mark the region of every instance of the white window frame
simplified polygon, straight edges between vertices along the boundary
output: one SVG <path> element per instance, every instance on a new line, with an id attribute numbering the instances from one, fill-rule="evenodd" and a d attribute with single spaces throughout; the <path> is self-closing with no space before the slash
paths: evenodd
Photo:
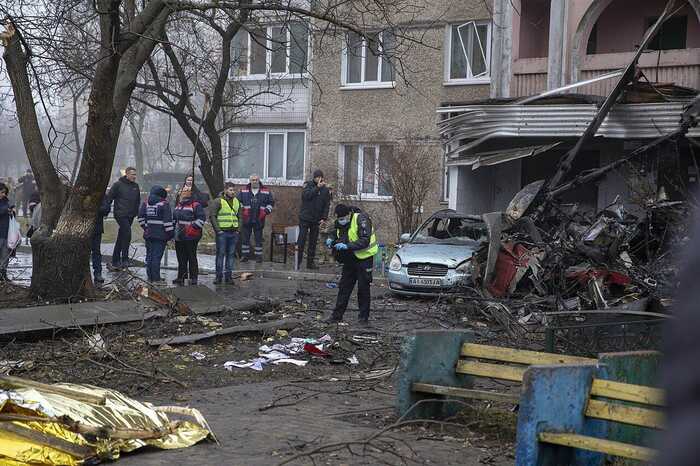
<path id="1" fill-rule="evenodd" d="M 492 44 L 492 33 L 493 25 L 491 21 L 481 20 L 471 20 L 460 23 L 451 23 L 446 26 L 445 35 L 445 44 L 446 44 L 444 56 L 444 81 L 443 85 L 447 86 L 454 85 L 463 85 L 488 84 L 491 82 Z M 467 58 L 467 70 L 470 77 L 464 78 L 451 78 L 452 34 L 452 28 L 455 26 L 461 27 L 472 23 L 476 26 L 487 25 L 487 36 L 485 52 L 487 71 L 485 76 L 477 77 L 471 77 L 471 66 Z M 461 40 L 459 46 L 463 48 L 465 56 L 467 55 Z"/>
<path id="2" fill-rule="evenodd" d="M 291 46 L 292 42 L 291 33 L 291 29 L 284 24 L 273 24 L 264 25 L 266 42 L 265 47 L 265 69 L 268 71 L 264 74 L 259 73 L 255 74 L 251 74 L 251 59 L 253 39 L 250 30 L 242 30 L 247 37 L 246 58 L 246 67 L 245 74 L 237 75 L 233 72 L 234 66 L 231 66 L 229 70 L 229 78 L 241 80 L 262 80 L 271 78 L 278 79 L 296 79 L 309 77 L 309 71 L 311 52 L 311 34 L 310 27 L 308 24 L 307 45 L 307 49 L 305 69 L 302 73 L 290 73 Z M 277 27 L 284 27 L 286 30 L 286 71 L 281 73 L 270 73 L 272 61 L 272 29 Z"/>
<path id="3" fill-rule="evenodd" d="M 339 149 L 338 159 L 339 175 L 339 184 L 338 188 L 342 190 L 344 186 L 345 174 L 346 169 L 345 164 L 345 147 L 349 145 L 358 146 L 357 181 L 356 190 L 358 194 L 350 194 L 342 193 L 344 198 L 351 200 L 392 201 L 393 195 L 379 195 L 380 173 L 379 157 L 381 156 L 380 151 L 380 144 L 350 143 L 341 143 Z M 364 159 L 364 148 L 370 147 L 375 149 L 375 180 L 374 193 L 366 193 L 362 192 L 363 185 Z"/>
<path id="4" fill-rule="evenodd" d="M 391 81 L 381 81 L 384 63 L 383 46 L 383 39 L 380 38 L 378 62 L 378 67 L 377 80 L 373 81 L 365 81 L 367 55 L 368 51 L 367 40 L 363 36 L 362 41 L 361 68 L 361 72 L 360 76 L 361 82 L 357 83 L 348 83 L 348 52 L 349 46 L 346 33 L 344 37 L 344 44 L 341 55 L 341 90 L 366 89 L 386 89 L 395 88 L 396 84 L 395 79 Z M 385 33 L 381 32 L 380 37 Z"/>
<path id="5" fill-rule="evenodd" d="M 234 133 L 264 133 L 264 147 L 263 172 L 258 174 L 264 184 L 280 186 L 303 186 L 306 169 L 308 142 L 308 134 L 306 129 L 270 127 L 268 128 L 254 128 L 236 129 L 229 131 L 229 134 Z M 304 133 L 304 148 L 302 174 L 302 179 L 287 179 L 287 159 L 288 133 Z M 269 139 L 270 135 L 279 135 L 284 134 L 283 161 L 283 177 L 269 177 Z M 227 179 L 236 184 L 245 184 L 249 183 L 249 178 L 228 178 L 229 174 L 230 154 L 229 147 L 230 139 L 227 134 L 226 141 L 226 162 L 225 171 Z"/>

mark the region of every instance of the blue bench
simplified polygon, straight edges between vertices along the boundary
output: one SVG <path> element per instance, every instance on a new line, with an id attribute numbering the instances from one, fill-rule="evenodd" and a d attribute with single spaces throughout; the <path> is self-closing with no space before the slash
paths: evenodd
<path id="1" fill-rule="evenodd" d="M 651 461 L 655 453 L 653 447 L 657 433 L 663 426 L 663 391 L 650 385 L 657 383 L 659 352 L 630 352 L 601 355 L 598 365 L 532 366 L 525 372 L 518 418 L 516 448 L 516 465 L 578 465 L 595 466 L 604 464 L 608 455 L 641 461 Z"/>

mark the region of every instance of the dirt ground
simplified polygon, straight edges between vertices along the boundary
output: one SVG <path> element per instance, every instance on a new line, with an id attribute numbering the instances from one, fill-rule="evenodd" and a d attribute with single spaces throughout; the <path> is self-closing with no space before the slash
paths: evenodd
<path id="1" fill-rule="evenodd" d="M 293 296 L 289 295 L 289 282 L 280 283 L 280 296 L 260 296 L 277 300 L 275 304 L 262 304 L 252 311 L 216 313 L 203 316 L 173 316 L 131 323 L 58 330 L 41 334 L 7 336 L 0 339 L 0 359 L 25 360 L 25 367 L 11 374 L 48 383 L 64 382 L 96 385 L 119 390 L 133 397 L 165 404 L 187 404 L 196 407 L 199 394 L 213 389 L 232 390 L 268 384 L 275 385 L 276 397 L 260 401 L 256 409 L 269 410 L 274 419 L 274 410 L 289 403 L 312 407 L 319 392 L 309 388 L 313 383 L 342 384 L 343 389 L 335 389 L 333 405 L 343 406 L 352 394 L 372 393 L 385 408 L 375 412 L 371 406 L 340 418 L 347 424 L 379 430 L 394 422 L 392 373 L 398 362 L 400 341 L 407 333 L 419 328 L 473 328 L 482 341 L 497 341 L 502 337 L 469 312 L 469 305 L 446 298 L 426 299 L 403 299 L 395 297 L 379 286 L 373 286 L 373 310 L 370 329 L 356 326 L 357 306 L 353 299 L 342 325 L 325 325 L 322 320 L 334 303 L 337 290 L 326 287 L 324 283 L 299 281 Z M 470 427 L 440 426 L 411 426 L 403 430 L 418 438 L 444 442 L 444 438 L 462 438 L 460 445 L 476 445 L 496 451 L 501 460 L 512 455 L 514 418 L 506 421 L 483 405 L 475 404 L 473 409 L 477 416 L 452 421 Z M 222 366 L 227 361 L 249 359 L 257 357 L 259 345 L 289 342 L 291 337 L 319 338 L 326 334 L 334 339 L 327 358 L 300 357 L 310 361 L 304 368 L 286 364 L 265 366 L 261 372 L 248 369 L 227 370 Z M 298 318 L 304 323 L 287 332 L 253 333 L 212 338 L 195 344 L 150 346 L 149 339 L 205 332 L 219 328 L 286 318 Z M 98 349 L 90 341 L 96 334 L 104 343 L 105 352 Z M 20 298 L 24 291 L 18 287 L 14 292 Z M 367 375 L 378 375 L 376 379 L 366 380 Z M 350 362 L 352 357 L 357 357 L 357 365 Z"/>

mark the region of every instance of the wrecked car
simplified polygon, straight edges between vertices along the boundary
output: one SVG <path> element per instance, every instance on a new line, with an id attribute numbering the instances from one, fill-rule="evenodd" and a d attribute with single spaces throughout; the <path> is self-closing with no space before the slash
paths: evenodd
<path id="1" fill-rule="evenodd" d="M 402 243 L 390 262 L 387 277 L 390 289 L 397 294 L 412 295 L 429 295 L 447 292 L 458 291 L 459 287 L 471 283 L 472 269 L 471 256 L 488 238 L 486 225 L 479 216 L 462 214 L 446 208 L 435 213 L 429 218 L 412 234 L 405 234 L 401 236 Z"/>

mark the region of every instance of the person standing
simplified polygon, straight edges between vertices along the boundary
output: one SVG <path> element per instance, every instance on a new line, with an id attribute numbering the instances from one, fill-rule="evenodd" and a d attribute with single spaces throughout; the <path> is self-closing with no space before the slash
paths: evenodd
<path id="1" fill-rule="evenodd" d="M 33 175 L 31 169 L 27 169 L 25 175 L 18 179 L 18 183 L 20 183 L 21 189 L 21 205 L 24 218 L 29 217 L 29 213 L 28 206 L 29 200 L 34 189 L 34 184 L 35 180 Z"/>
<path id="2" fill-rule="evenodd" d="M 326 241 L 327 247 L 334 249 L 337 261 L 343 264 L 342 273 L 338 288 L 336 305 L 331 315 L 325 322 L 330 323 L 336 323 L 341 322 L 356 282 L 358 287 L 357 295 L 359 307 L 359 323 L 364 326 L 368 325 L 371 301 L 370 287 L 372 280 L 373 259 L 379 250 L 371 220 L 368 215 L 357 208 L 339 204 L 335 207 L 335 230 Z"/>
<path id="3" fill-rule="evenodd" d="M 15 206 L 9 203 L 9 189 L 6 184 L 0 182 L 0 282 L 7 281 L 7 269 L 9 262 L 11 251 L 8 245 L 8 236 L 10 219 L 15 216 Z"/>
<path id="4" fill-rule="evenodd" d="M 147 200 L 141 205 L 138 216 L 138 221 L 144 232 L 143 236 L 146 244 L 146 265 L 147 277 L 150 282 L 158 283 L 163 282 L 160 273 L 160 264 L 168 242 L 173 236 L 174 227 L 172 211 L 167 200 L 167 192 L 162 186 L 156 185 L 151 188 L 150 193 Z"/>
<path id="5" fill-rule="evenodd" d="M 201 204 L 192 198 L 192 191 L 184 186 L 179 196 L 180 200 L 176 206 L 173 215 L 175 223 L 175 244 L 178 263 L 178 274 L 173 284 L 180 285 L 184 285 L 184 280 L 189 277 L 189 281 L 190 285 L 197 285 L 198 278 L 197 245 L 202 236 L 202 231 L 206 218 L 205 212 Z"/>
<path id="6" fill-rule="evenodd" d="M 189 188 L 192 194 L 192 199 L 199 202 L 203 208 L 207 209 L 209 204 L 210 198 L 209 194 L 201 191 L 195 184 L 193 175 L 188 175 L 185 179 L 183 186 L 183 188 Z M 179 195 L 175 202 L 179 202 Z"/>
<path id="7" fill-rule="evenodd" d="M 313 179 L 305 183 L 301 194 L 302 202 L 299 217 L 298 260 L 297 266 L 301 269 L 305 245 L 308 240 L 307 263 L 307 269 L 314 270 L 318 269 L 315 260 L 319 231 L 324 226 L 328 216 L 331 198 L 331 194 L 325 183 L 323 172 L 320 169 L 313 172 Z"/>
<path id="8" fill-rule="evenodd" d="M 131 229 L 134 219 L 138 214 L 140 203 L 140 188 L 136 181 L 136 169 L 128 166 L 125 170 L 125 175 L 112 185 L 109 191 L 108 200 L 110 204 L 114 203 L 113 210 L 115 220 L 118 225 L 118 233 L 112 257 L 112 267 L 115 269 L 127 268 L 129 265 L 129 252 L 131 240 Z"/>
<path id="9" fill-rule="evenodd" d="M 274 199 L 269 189 L 261 184 L 258 174 L 251 175 L 249 184 L 239 192 L 237 197 L 242 207 L 242 223 L 241 227 L 242 239 L 242 262 L 247 262 L 250 258 L 250 243 L 251 233 L 255 238 L 255 256 L 256 262 L 263 263 L 263 231 L 266 217 L 271 214 L 274 204 Z"/>
<path id="10" fill-rule="evenodd" d="M 102 236 L 104 232 L 104 219 L 110 213 L 111 207 L 108 194 L 107 193 L 104 197 L 96 215 L 95 227 L 91 239 L 91 259 L 93 274 L 93 279 L 95 284 L 104 284 L 104 279 L 102 275 L 102 259 L 101 248 Z"/>
<path id="11" fill-rule="evenodd" d="M 212 202 L 209 211 L 209 217 L 216 236 L 216 276 L 214 284 L 227 283 L 232 283 L 232 273 L 234 268 L 235 254 L 236 249 L 239 238 L 239 227 L 240 203 L 235 194 L 235 185 L 231 182 L 225 182 L 223 193 Z"/>

